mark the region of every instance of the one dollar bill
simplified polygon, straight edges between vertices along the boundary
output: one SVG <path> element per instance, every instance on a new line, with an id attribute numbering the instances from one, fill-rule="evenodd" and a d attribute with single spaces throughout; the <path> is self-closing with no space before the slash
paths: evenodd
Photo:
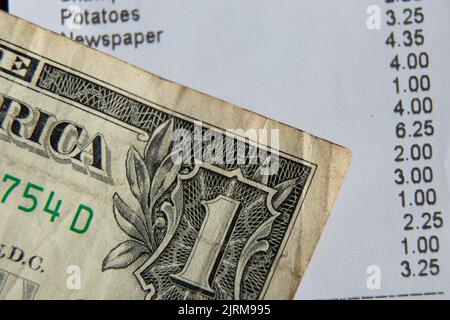
<path id="1" fill-rule="evenodd" d="M 13 299 L 292 299 L 305 272 L 348 168 L 351 156 L 349 150 L 261 116 L 163 79 L 4 13 L 0 15 L 0 298 Z"/>

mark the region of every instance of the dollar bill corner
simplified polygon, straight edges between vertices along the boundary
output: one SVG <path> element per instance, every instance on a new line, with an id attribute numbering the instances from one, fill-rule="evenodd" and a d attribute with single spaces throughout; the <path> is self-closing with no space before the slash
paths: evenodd
<path id="1" fill-rule="evenodd" d="M 299 215 L 306 210 L 307 219 L 320 220 L 311 232 L 316 235 L 329 212 L 323 212 L 316 219 L 311 212 L 329 211 L 330 207 L 308 202 L 306 209 L 302 207 L 314 181 L 320 180 L 311 193 L 326 187 L 321 180 L 327 172 L 321 170 L 321 163 L 313 157 L 305 159 L 297 155 L 267 148 L 238 133 L 232 133 L 217 124 L 219 120 L 199 123 L 205 116 L 193 117 L 117 87 L 107 79 L 100 79 L 14 42 L 14 38 L 1 35 L 0 40 L 0 77 L 2 81 L 0 103 L 0 136 L 8 145 L 8 152 L 14 153 L 15 147 L 56 162 L 58 166 L 69 165 L 89 178 L 113 186 L 124 180 L 127 186 L 107 195 L 105 210 L 109 212 L 108 220 L 119 236 L 111 236 L 110 244 L 94 264 L 98 266 L 100 275 L 111 277 L 123 270 L 131 271 L 147 299 L 265 299 L 269 289 L 275 287 L 279 290 L 279 297 L 293 297 L 293 289 L 284 289 L 279 281 L 301 281 L 295 276 L 280 277 L 280 261 L 291 251 L 299 236 Z M 113 164 L 114 142 L 106 134 L 89 132 L 89 123 L 100 120 L 136 134 L 136 143 L 128 145 L 122 159 Z M 32 91 L 44 96 L 57 106 L 51 113 L 41 105 L 35 106 L 21 97 L 21 90 L 10 90 L 11 86 Z M 336 165 L 336 189 L 341 184 L 349 159 L 348 151 L 338 148 L 343 161 Z M 84 123 L 75 123 L 73 119 L 60 119 L 59 109 L 76 110 L 86 115 Z M 222 141 L 222 162 L 211 153 L 210 141 Z M 308 247 L 300 259 L 309 260 L 318 238 L 311 237 L 312 247 Z M 73 232 L 81 234 L 88 230 L 73 224 Z M 276 162 L 276 173 L 262 174 Z M 90 222 L 98 223 L 85 207 Z M 325 202 L 333 202 L 337 191 L 332 194 Z M 68 148 L 75 137 L 79 142 Z M 205 161 L 205 154 L 211 155 Z"/>

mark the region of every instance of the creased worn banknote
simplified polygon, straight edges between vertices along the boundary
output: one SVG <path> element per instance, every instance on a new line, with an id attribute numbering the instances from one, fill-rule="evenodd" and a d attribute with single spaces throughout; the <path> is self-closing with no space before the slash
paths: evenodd
<path id="1" fill-rule="evenodd" d="M 163 79 L 4 13 L 0 13 L 0 298 L 11 299 L 292 299 L 305 272 L 348 168 L 351 156 L 349 150 L 261 116 Z"/>

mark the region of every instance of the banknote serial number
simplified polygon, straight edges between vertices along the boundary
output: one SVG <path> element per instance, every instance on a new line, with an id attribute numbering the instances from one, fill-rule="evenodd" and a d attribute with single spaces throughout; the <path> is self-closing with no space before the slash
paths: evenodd
<path id="1" fill-rule="evenodd" d="M 25 214 L 30 214 L 42 212 L 48 214 L 48 218 L 51 223 L 55 223 L 60 217 L 64 215 L 63 211 L 64 205 L 63 200 L 60 199 L 54 191 L 49 191 L 39 185 L 21 179 L 7 172 L 3 177 L 0 184 L 0 205 L 14 201 L 18 202 L 17 209 Z M 78 234 L 84 234 L 89 230 L 94 216 L 94 212 L 92 208 L 83 204 L 79 204 L 78 206 L 67 211 L 73 214 L 73 216 L 69 230 Z"/>

